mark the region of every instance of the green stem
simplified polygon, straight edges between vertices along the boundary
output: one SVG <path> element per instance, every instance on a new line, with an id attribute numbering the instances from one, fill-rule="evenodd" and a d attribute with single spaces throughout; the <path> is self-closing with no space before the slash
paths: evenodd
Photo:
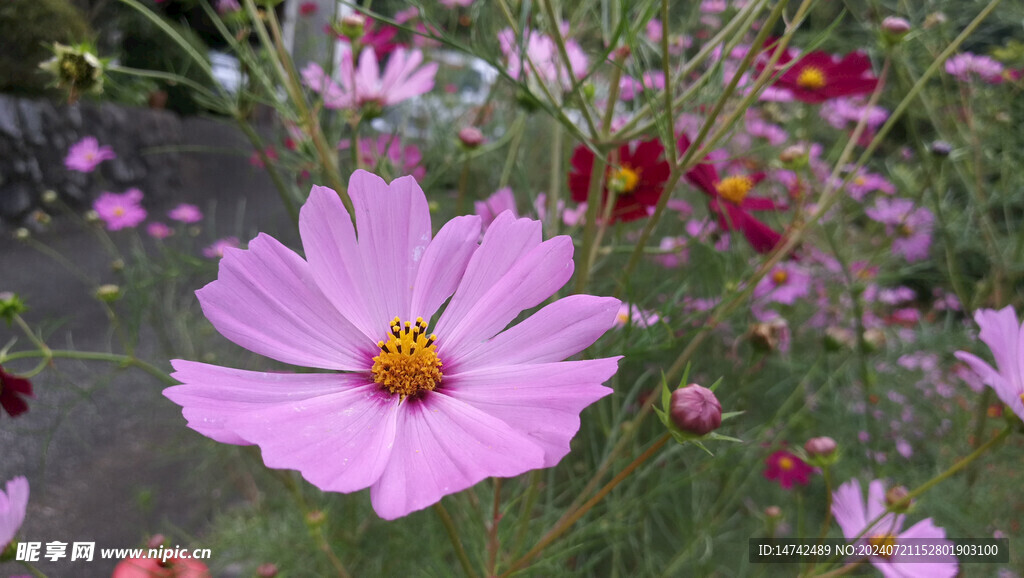
<path id="1" fill-rule="evenodd" d="M 437 502 L 433 507 L 448 535 L 456 555 L 459 560 L 466 575 L 472 578 L 477 578 L 478 576 L 460 540 L 457 529 L 453 520 L 444 507 L 441 502 Z"/>
<path id="2" fill-rule="evenodd" d="M 114 363 L 126 367 L 131 366 L 146 372 L 168 385 L 176 385 L 180 383 L 164 371 L 134 356 L 107 353 L 70 350 L 49 350 L 25 351 L 4 355 L 0 361 L 4 363 L 21 359 L 29 359 L 42 358 L 48 360 L 59 358 L 92 361 L 102 361 Z"/>

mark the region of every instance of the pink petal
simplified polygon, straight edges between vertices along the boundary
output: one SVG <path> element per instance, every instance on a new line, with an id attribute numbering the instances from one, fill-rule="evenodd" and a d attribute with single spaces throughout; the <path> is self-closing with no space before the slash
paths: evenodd
<path id="1" fill-rule="evenodd" d="M 406 99 L 426 93 L 433 89 L 435 77 L 438 69 L 438 63 L 428 63 L 421 68 L 409 77 L 404 79 L 400 84 L 385 92 L 386 104 L 394 104 Z"/>
<path id="2" fill-rule="evenodd" d="M 370 313 L 370 318 L 378 327 L 379 339 L 385 336 L 391 321 L 396 315 L 406 322 L 414 317 L 411 308 L 414 283 L 419 265 L 431 240 L 431 225 L 428 205 L 424 194 L 412 176 L 395 179 L 389 186 L 377 175 L 358 169 L 350 178 L 349 191 L 355 210 L 358 233 L 358 251 L 364 265 L 364 298 Z"/>
<path id="3" fill-rule="evenodd" d="M 511 477 L 544 465 L 543 450 L 527 437 L 513 430 L 500 420 L 438 392 L 433 392 L 418 400 L 406 401 L 398 415 L 398 430 L 390 460 L 379 480 L 372 487 L 371 498 L 375 511 L 384 519 L 395 519 L 438 502 L 442 497 L 465 489 L 488 477 Z"/>
<path id="4" fill-rule="evenodd" d="M 975 320 L 981 329 L 979 336 L 990 348 L 999 371 L 1011 385 L 1024 384 L 1024 370 L 1021 366 L 1024 362 L 1024 339 L 1021 334 L 1024 333 L 1024 327 L 1018 321 L 1013 307 L 1009 306 L 999 310 L 984 309 L 976 311 Z"/>
<path id="5" fill-rule="evenodd" d="M 368 487 L 375 483 L 387 467 L 396 439 L 396 424 L 402 409 L 399 404 L 400 396 L 385 393 L 376 383 L 367 383 L 364 375 L 364 384 L 321 396 L 271 405 L 235 416 L 227 424 L 243 438 L 260 446 L 267 467 L 299 470 L 305 479 L 322 490 L 348 493 Z"/>
<path id="6" fill-rule="evenodd" d="M 454 360 L 461 371 L 469 371 L 484 366 L 507 365 L 560 361 L 581 351 L 592 344 L 613 325 L 621 302 L 613 298 L 584 295 L 572 295 L 548 305 L 528 318 Z"/>
<path id="7" fill-rule="evenodd" d="M 262 234 L 250 242 L 248 250 L 227 249 L 219 267 L 218 279 L 196 292 L 205 315 L 222 335 L 246 349 L 285 363 L 319 368 L 356 371 L 365 370 L 376 350 L 374 342 L 367 339 L 331 305 L 315 285 L 307 263 L 272 237 Z"/>
<path id="8" fill-rule="evenodd" d="M 466 348 L 474 348 L 503 329 L 524 310 L 538 305 L 564 285 L 572 275 L 574 267 L 572 259 L 573 247 L 571 237 L 560 236 L 540 244 L 520 259 L 460 318 L 451 318 L 454 326 L 443 331 L 438 327 L 438 355 L 443 359 L 457 359 Z"/>
<path id="9" fill-rule="evenodd" d="M 429 320 L 437 310 L 454 292 L 464 274 L 470 259 L 477 248 L 481 225 L 481 218 L 474 215 L 454 218 L 445 225 L 432 240 L 425 252 L 415 279 L 411 304 L 411 313 Z"/>
<path id="10" fill-rule="evenodd" d="M 476 371 L 445 376 L 443 391 L 453 398 L 467 403 L 507 424 L 514 429 L 528 436 L 545 450 L 544 467 L 555 466 L 570 450 L 570 441 L 580 427 L 579 413 L 586 407 L 612 392 L 610 388 L 600 385 L 616 373 L 618 358 L 484 368 Z"/>
<path id="11" fill-rule="evenodd" d="M 851 539 L 858 535 L 866 526 L 868 521 L 865 517 L 865 510 L 862 492 L 859 481 L 855 479 L 842 484 L 833 494 L 832 512 L 845 537 Z"/>
<path id="12" fill-rule="evenodd" d="M 336 192 L 326 187 L 314 186 L 300 212 L 299 227 L 303 245 L 309 264 L 309 269 L 317 285 L 338 311 L 354 324 L 371 343 L 375 343 L 387 326 L 387 321 L 382 327 L 380 318 L 371 317 L 367 300 L 363 296 L 367 290 L 364 285 L 364 266 L 357 248 L 355 232 L 349 215 Z"/>

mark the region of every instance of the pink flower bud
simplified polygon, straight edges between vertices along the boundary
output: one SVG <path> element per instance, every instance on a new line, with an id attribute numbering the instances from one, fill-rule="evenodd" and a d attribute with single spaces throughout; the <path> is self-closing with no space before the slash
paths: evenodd
<path id="1" fill-rule="evenodd" d="M 477 127 L 468 126 L 459 130 L 458 137 L 461 143 L 466 147 L 471 149 L 480 146 L 484 141 L 484 135 Z"/>
<path id="2" fill-rule="evenodd" d="M 907 20 L 899 17 L 890 16 L 883 19 L 881 26 L 882 30 L 891 35 L 901 37 L 910 31 L 911 25 Z"/>
<path id="3" fill-rule="evenodd" d="M 835 440 L 829 437 L 816 437 L 806 441 L 804 448 L 808 455 L 812 457 L 828 457 L 836 451 L 837 447 Z"/>
<path id="4" fill-rule="evenodd" d="M 722 411 L 720 402 L 711 390 L 696 384 L 692 384 L 676 390 L 671 394 L 670 413 L 674 424 L 682 430 L 697 435 L 704 435 L 720 427 L 722 419 Z"/>

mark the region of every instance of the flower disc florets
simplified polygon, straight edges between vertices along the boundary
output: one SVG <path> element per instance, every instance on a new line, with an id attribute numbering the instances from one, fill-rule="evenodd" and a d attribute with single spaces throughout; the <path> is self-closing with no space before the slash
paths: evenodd
<path id="1" fill-rule="evenodd" d="M 821 69 L 811 66 L 806 66 L 799 74 L 797 78 L 796 83 L 801 87 L 808 90 L 818 90 L 825 87 L 827 83 L 825 75 Z"/>
<path id="2" fill-rule="evenodd" d="M 717 192 L 725 199 L 736 204 L 741 204 L 754 185 L 753 180 L 745 176 L 731 176 L 723 179 L 715 185 Z"/>
<path id="3" fill-rule="evenodd" d="M 442 363 L 436 354 L 435 335 L 426 335 L 426 323 L 421 317 L 417 319 L 415 325 L 405 321 L 404 327 L 399 317 L 395 317 L 390 328 L 390 335 L 387 342 L 378 341 L 381 353 L 373 358 L 374 362 L 371 371 L 375 383 L 380 384 L 392 393 L 405 397 L 414 395 L 422 391 L 433 391 L 440 382 L 442 377 L 441 367 Z"/>

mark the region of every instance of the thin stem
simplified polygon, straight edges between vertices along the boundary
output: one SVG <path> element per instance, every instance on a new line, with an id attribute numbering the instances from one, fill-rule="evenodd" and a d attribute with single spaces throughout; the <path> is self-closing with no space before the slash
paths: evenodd
<path id="1" fill-rule="evenodd" d="M 496 572 L 497 555 L 500 547 L 498 531 L 499 524 L 501 517 L 500 502 L 501 504 L 501 487 L 502 483 L 500 478 L 493 478 L 494 486 L 493 488 L 494 494 L 491 520 L 488 530 L 488 551 L 487 572 L 488 576 L 494 576 Z"/>
<path id="2" fill-rule="evenodd" d="M 641 465 L 658 452 L 667 442 L 670 438 L 670 434 L 665 433 L 653 444 L 604 486 L 589 500 L 576 510 L 567 512 L 562 517 L 544 536 L 539 542 L 524 555 L 512 564 L 509 569 L 500 576 L 504 578 L 526 566 L 549 545 L 562 535 L 584 515 L 588 512 Z"/>
<path id="3" fill-rule="evenodd" d="M 59 358 L 92 361 L 102 361 L 114 363 L 124 366 L 131 366 L 145 371 L 168 385 L 178 385 L 178 381 L 171 377 L 164 371 L 136 357 L 132 356 L 108 353 L 70 350 L 54 350 L 48 349 L 44 351 L 37 350 L 20 352 L 4 355 L 0 361 L 4 363 L 21 359 L 29 359 L 42 358 L 48 360 Z"/>
<path id="4" fill-rule="evenodd" d="M 433 508 L 446 530 L 456 555 L 459 560 L 466 575 L 472 578 L 477 578 L 478 576 L 472 565 L 459 537 L 457 529 L 453 520 L 444 507 L 441 502 L 437 502 Z"/>

